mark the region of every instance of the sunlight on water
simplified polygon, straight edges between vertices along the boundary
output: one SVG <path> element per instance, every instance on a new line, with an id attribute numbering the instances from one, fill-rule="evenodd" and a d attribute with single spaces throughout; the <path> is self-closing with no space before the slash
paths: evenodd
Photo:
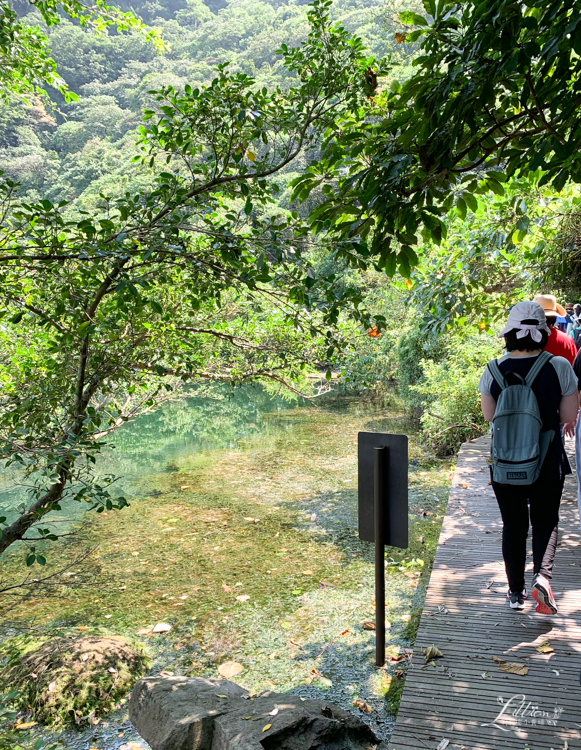
<path id="1" fill-rule="evenodd" d="M 258 435 L 271 436 L 289 427 L 276 421 L 262 419 L 263 415 L 292 407 L 288 399 L 271 395 L 258 385 L 247 385 L 236 388 L 222 386 L 214 389 L 200 388 L 200 394 L 168 403 L 153 413 L 144 415 L 118 429 L 110 438 L 110 446 L 105 448 L 97 463 L 95 474 L 98 479 L 111 474 L 117 477 L 112 494 L 134 499 L 149 491 L 148 477 L 167 471 L 175 470 L 175 461 L 203 450 L 240 449 L 244 441 Z M 12 466 L 4 469 L 0 476 L 0 511 L 9 518 L 14 517 L 13 509 L 30 499 L 32 482 L 20 467 Z M 48 528 L 64 530 L 63 520 L 78 517 L 86 508 L 71 500 L 62 503 L 62 510 L 58 524 L 43 524 Z"/>

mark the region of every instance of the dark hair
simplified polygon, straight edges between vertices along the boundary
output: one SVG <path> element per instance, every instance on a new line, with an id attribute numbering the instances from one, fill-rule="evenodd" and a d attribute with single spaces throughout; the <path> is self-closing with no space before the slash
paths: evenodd
<path id="1" fill-rule="evenodd" d="M 557 315 L 555 314 L 553 315 L 546 315 L 546 321 L 549 328 L 553 328 L 557 326 Z"/>
<path id="2" fill-rule="evenodd" d="M 517 338 L 517 333 L 518 329 L 512 329 L 504 335 L 507 351 L 511 352 L 516 350 L 521 351 L 532 351 L 545 348 L 548 342 L 549 334 L 543 330 L 541 332 L 542 338 L 540 342 L 534 341 L 530 333 L 521 338 Z M 521 322 L 526 325 L 538 325 L 538 320 L 526 319 Z"/>

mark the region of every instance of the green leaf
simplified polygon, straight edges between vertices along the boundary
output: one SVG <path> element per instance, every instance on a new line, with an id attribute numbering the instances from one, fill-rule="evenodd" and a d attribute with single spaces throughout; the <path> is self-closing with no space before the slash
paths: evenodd
<path id="1" fill-rule="evenodd" d="M 457 201 L 456 206 L 457 211 L 461 219 L 465 219 L 467 212 L 467 206 L 465 201 L 464 198 L 460 197 Z"/>
<path id="2" fill-rule="evenodd" d="M 408 25 L 414 25 L 427 26 L 428 24 L 427 20 L 422 16 L 414 12 L 410 11 L 405 11 L 400 13 L 400 19 L 403 24 Z"/>
<path id="3" fill-rule="evenodd" d="M 478 202 L 476 198 L 472 193 L 464 192 L 462 195 L 463 199 L 470 210 L 474 213 L 476 213 L 478 209 Z"/>

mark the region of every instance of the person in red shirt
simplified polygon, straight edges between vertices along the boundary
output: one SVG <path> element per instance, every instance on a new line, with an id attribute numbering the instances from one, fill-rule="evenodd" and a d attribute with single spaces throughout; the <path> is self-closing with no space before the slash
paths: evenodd
<path id="1" fill-rule="evenodd" d="M 565 317 L 566 313 L 565 309 L 557 303 L 556 298 L 552 295 L 537 295 L 533 300 L 543 307 L 548 325 L 550 329 L 550 334 L 545 350 L 555 356 L 565 357 L 572 366 L 577 353 L 577 347 L 571 337 L 556 327 L 557 323 L 557 316 Z"/>

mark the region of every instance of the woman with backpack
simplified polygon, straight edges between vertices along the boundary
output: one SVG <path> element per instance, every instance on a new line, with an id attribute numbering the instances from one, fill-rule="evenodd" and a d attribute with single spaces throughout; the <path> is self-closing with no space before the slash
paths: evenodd
<path id="1" fill-rule="evenodd" d="M 534 571 L 531 594 L 537 603 L 535 609 L 542 614 L 557 614 L 557 608 L 550 585 L 558 535 L 559 509 L 565 476 L 571 473 L 559 425 L 575 420 L 579 407 L 578 382 L 570 363 L 565 358 L 544 352 L 550 333 L 543 307 L 535 301 L 518 302 L 510 311 L 506 325 L 499 335 L 505 339 L 507 354 L 489 363 L 479 382 L 483 416 L 492 424 L 491 469 L 492 483 L 503 521 L 502 549 L 509 587 L 507 596 L 512 609 L 523 610 L 527 594 L 525 583 L 526 546 L 530 519 L 532 538 Z"/>

